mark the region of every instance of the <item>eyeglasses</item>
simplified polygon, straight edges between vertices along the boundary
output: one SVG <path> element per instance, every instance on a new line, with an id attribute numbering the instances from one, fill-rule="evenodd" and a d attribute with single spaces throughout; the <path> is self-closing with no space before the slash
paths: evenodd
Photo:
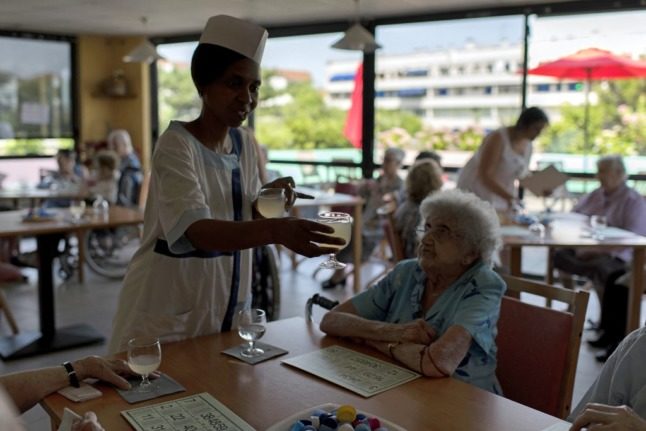
<path id="1" fill-rule="evenodd" d="M 447 226 L 443 225 L 433 227 L 425 226 L 417 228 L 416 231 L 421 239 L 428 235 L 432 235 L 433 239 L 439 242 L 445 242 L 452 238 L 456 236 L 456 234 L 450 230 Z"/>

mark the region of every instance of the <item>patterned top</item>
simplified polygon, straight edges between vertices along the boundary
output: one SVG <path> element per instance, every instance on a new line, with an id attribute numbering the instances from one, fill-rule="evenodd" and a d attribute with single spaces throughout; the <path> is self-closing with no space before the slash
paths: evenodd
<path id="1" fill-rule="evenodd" d="M 577 406 L 568 417 L 568 421 L 573 421 L 585 408 L 587 403 L 600 403 L 615 406 L 626 405 L 633 409 L 640 417 L 646 418 L 646 371 L 644 365 L 644 358 L 646 358 L 646 327 L 634 331 L 625 338 L 604 366 L 599 376 L 583 397 Z"/>
<path id="2" fill-rule="evenodd" d="M 420 205 L 410 200 L 406 199 L 401 206 L 398 207 L 394 215 L 395 230 L 401 241 L 405 259 L 416 258 L 419 241 L 416 229 L 420 226 L 421 220 Z"/>
<path id="3" fill-rule="evenodd" d="M 367 319 L 396 323 L 405 323 L 421 317 L 441 336 L 452 326 L 458 325 L 467 330 L 472 337 L 472 343 L 467 353 L 454 373 L 453 377 L 500 395 L 502 391 L 495 375 L 497 350 L 495 342 L 501 299 L 506 287 L 504 281 L 490 268 L 484 262 L 478 262 L 449 287 L 425 313 L 421 308 L 421 303 L 427 278 L 417 261 L 412 259 L 400 262 L 387 276 L 372 288 L 354 297 L 352 301 L 359 315 Z"/>

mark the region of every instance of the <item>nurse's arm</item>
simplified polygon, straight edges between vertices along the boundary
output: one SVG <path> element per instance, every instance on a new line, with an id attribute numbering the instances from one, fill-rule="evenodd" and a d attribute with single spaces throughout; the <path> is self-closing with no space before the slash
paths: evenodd
<path id="1" fill-rule="evenodd" d="M 243 221 L 228 221 L 212 219 L 204 219 L 195 222 L 188 227 L 185 234 L 187 238 L 196 249 L 206 251 L 215 251 L 228 252 L 246 249 L 269 244 L 280 244 L 299 254 L 309 257 L 318 256 L 323 254 L 334 253 L 336 249 L 328 247 L 320 247 L 314 243 L 344 244 L 343 239 L 327 236 L 335 231 L 332 227 L 308 220 L 289 217 Z"/>

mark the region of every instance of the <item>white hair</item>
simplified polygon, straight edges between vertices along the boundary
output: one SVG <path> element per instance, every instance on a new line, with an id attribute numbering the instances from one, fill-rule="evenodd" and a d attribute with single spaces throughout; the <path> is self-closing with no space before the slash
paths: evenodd
<path id="1" fill-rule="evenodd" d="M 122 144 L 127 154 L 133 153 L 133 148 L 131 139 L 130 135 L 127 130 L 123 129 L 115 129 L 110 132 L 107 138 L 107 142 L 110 149 L 117 150 L 117 143 Z"/>
<path id="2" fill-rule="evenodd" d="M 453 230 L 460 235 L 461 240 L 468 250 L 476 253 L 486 263 L 491 265 L 493 256 L 502 244 L 500 230 L 500 223 L 496 212 L 490 203 L 482 200 L 474 194 L 457 189 L 440 191 L 424 199 L 420 206 L 421 219 L 425 221 L 432 216 L 455 222 Z"/>
<path id="3" fill-rule="evenodd" d="M 607 155 L 602 157 L 597 160 L 597 169 L 603 164 L 607 164 L 613 169 L 626 175 L 626 169 L 624 164 L 623 159 L 620 155 Z"/>

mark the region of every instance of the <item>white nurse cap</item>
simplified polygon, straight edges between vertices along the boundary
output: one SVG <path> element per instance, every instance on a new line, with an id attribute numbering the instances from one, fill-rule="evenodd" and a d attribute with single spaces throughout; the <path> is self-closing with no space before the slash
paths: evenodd
<path id="1" fill-rule="evenodd" d="M 218 45 L 236 52 L 260 64 L 262 57 L 268 33 L 266 29 L 251 22 L 225 15 L 219 15 L 209 18 L 204 30 L 201 35 L 199 43 Z"/>

